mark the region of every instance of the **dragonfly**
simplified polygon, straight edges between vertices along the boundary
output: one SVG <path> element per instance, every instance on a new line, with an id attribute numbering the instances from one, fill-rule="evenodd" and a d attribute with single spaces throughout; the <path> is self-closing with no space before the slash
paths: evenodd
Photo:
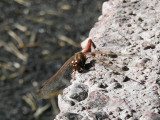
<path id="1" fill-rule="evenodd" d="M 91 47 L 92 45 L 95 49 L 95 45 L 92 41 L 92 39 L 89 39 L 85 49 L 83 51 L 75 53 L 72 57 L 70 57 L 58 71 L 51 77 L 45 82 L 44 83 L 40 88 L 38 92 L 40 98 L 44 98 L 44 97 L 49 95 L 50 93 L 59 94 L 59 91 L 63 89 L 61 88 L 67 88 L 65 87 L 69 86 L 69 82 L 67 80 L 68 73 L 70 73 L 72 71 L 76 72 L 76 71 L 80 72 L 84 72 L 82 71 L 85 70 L 85 64 L 87 59 L 86 55 L 91 53 L 94 58 L 100 61 L 106 65 L 104 66 L 106 66 L 111 69 L 120 73 L 121 73 L 122 70 L 114 65 L 113 64 L 111 65 L 108 63 L 107 63 L 95 56 L 95 54 L 100 54 L 114 57 L 118 55 L 123 55 L 121 54 L 112 53 L 96 51 L 97 52 L 91 52 Z M 129 55 L 127 56 L 131 56 L 133 55 Z M 66 75 L 67 72 L 67 77 Z"/>
<path id="2" fill-rule="evenodd" d="M 63 88 L 67 87 L 69 82 L 66 80 L 68 75 L 66 75 L 66 73 L 70 73 L 72 70 L 73 69 L 75 71 L 82 72 L 85 68 L 85 63 L 87 59 L 86 57 L 86 53 L 90 51 L 91 46 L 93 43 L 91 39 L 89 39 L 86 47 L 84 50 L 85 51 L 75 53 L 72 57 L 70 57 L 58 71 L 51 77 L 45 82 L 44 83 L 39 89 L 38 94 L 40 98 L 42 98 L 46 96 L 50 93 L 54 92 L 55 93 L 62 89 Z"/>

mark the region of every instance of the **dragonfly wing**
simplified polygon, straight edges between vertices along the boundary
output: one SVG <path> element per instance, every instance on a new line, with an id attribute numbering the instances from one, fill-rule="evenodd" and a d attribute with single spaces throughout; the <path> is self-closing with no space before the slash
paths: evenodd
<path id="1" fill-rule="evenodd" d="M 123 75 L 125 75 L 125 72 L 119 67 L 113 64 L 108 63 L 104 61 L 103 60 L 98 58 L 94 56 L 95 59 L 103 63 L 104 63 L 104 65 L 112 70 L 117 72 Z"/>
<path id="2" fill-rule="evenodd" d="M 92 57 L 99 61 L 105 64 L 105 66 L 112 70 L 117 72 L 121 74 L 122 75 L 126 76 L 125 73 L 127 73 L 123 70 L 121 70 L 123 69 L 113 64 L 110 64 L 108 61 L 108 63 L 104 61 L 103 60 L 98 58 L 94 56 Z M 136 80 L 129 77 L 131 80 L 139 83 L 142 84 L 142 83 Z M 127 77 L 128 77 L 128 76 L 127 75 Z"/>
<path id="3" fill-rule="evenodd" d="M 139 55 L 135 54 L 130 54 L 120 53 L 116 53 L 109 51 L 111 52 L 103 51 L 96 51 L 93 53 L 103 55 L 104 56 L 113 57 L 117 56 L 115 57 L 119 56 L 130 57 L 135 57 Z"/>
<path id="4" fill-rule="evenodd" d="M 43 98 L 53 92 L 56 92 L 63 89 L 69 85 L 69 79 L 70 75 L 72 72 L 72 68 L 70 67 L 70 63 L 73 59 L 73 55 L 71 58 L 66 61 L 62 67 L 58 70 L 56 74 L 55 74 L 44 83 L 40 88 L 38 94 L 39 92 L 39 96 L 37 97 Z"/>

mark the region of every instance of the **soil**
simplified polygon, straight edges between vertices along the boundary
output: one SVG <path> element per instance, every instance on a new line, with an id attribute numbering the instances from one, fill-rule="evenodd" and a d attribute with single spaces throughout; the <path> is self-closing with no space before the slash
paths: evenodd
<path id="1" fill-rule="evenodd" d="M 42 84 L 45 81 L 56 72 L 69 57 L 73 55 L 76 51 L 80 50 L 79 43 L 87 37 L 90 30 L 94 24 L 97 20 L 101 13 L 102 3 L 106 0 L 101 0 L 99 1 L 95 0 L 89 1 L 91 0 L 68 0 L 70 1 L 62 0 L 35 0 L 37 1 L 29 0 L 1 0 L 0 3 L 0 47 L 0 115 L 0 120 L 31 120 L 35 119 L 44 120 L 53 119 L 57 111 L 52 106 L 49 99 L 43 100 L 35 98 L 35 93 Z M 41 112 L 37 116 L 37 111 Z"/>

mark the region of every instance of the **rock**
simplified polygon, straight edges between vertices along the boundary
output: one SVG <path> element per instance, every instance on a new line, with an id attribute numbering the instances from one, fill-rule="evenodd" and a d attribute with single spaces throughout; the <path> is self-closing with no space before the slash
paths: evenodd
<path id="1" fill-rule="evenodd" d="M 96 57 L 103 60 L 104 62 L 97 60 L 93 66 L 89 70 L 84 73 L 75 73 L 75 80 L 73 80 L 72 85 L 64 90 L 63 98 L 67 101 L 74 101 L 75 105 L 68 105 L 67 109 L 61 109 L 60 113 L 57 115 L 56 120 L 60 120 L 60 116 L 67 114 L 67 118 L 71 118 L 73 115 L 69 113 L 74 113 L 74 117 L 75 116 L 81 116 L 77 119 L 88 120 L 155 120 L 159 120 L 160 113 L 159 109 L 160 101 L 159 94 L 160 88 L 159 90 L 160 85 L 159 78 L 160 80 L 159 71 L 159 58 L 160 46 L 159 42 L 160 32 L 160 0 L 147 0 L 143 1 L 135 0 L 110 0 L 110 1 L 103 3 L 102 14 L 99 18 L 99 20 L 91 30 L 89 36 L 87 40 L 91 38 L 96 46 L 96 50 L 98 51 L 118 53 L 116 57 L 105 56 L 101 54 L 96 54 Z M 124 65 L 128 69 L 122 69 Z M 65 102 L 61 105 L 61 107 L 65 106 Z M 88 58 L 93 59 L 94 57 Z"/>

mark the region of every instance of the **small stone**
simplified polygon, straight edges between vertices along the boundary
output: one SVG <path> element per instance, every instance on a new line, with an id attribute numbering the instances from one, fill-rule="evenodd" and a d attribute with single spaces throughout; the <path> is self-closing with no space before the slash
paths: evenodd
<path id="1" fill-rule="evenodd" d="M 149 113 L 145 114 L 142 118 L 139 119 L 150 120 L 160 120 L 160 115 L 155 113 L 147 112 Z"/>
<path id="2" fill-rule="evenodd" d="M 92 92 L 91 92 L 88 98 L 88 105 L 90 108 L 94 108 L 99 107 L 99 108 L 103 107 L 108 103 L 109 99 L 109 97 L 103 93 L 106 93 L 103 91 L 94 91 Z"/>
<path id="3" fill-rule="evenodd" d="M 94 113 L 90 113 L 89 116 L 96 120 L 106 120 L 109 116 L 104 112 L 96 112 Z"/>
<path id="4" fill-rule="evenodd" d="M 160 67 L 159 65 L 157 72 L 157 74 L 160 74 Z"/>
<path id="5" fill-rule="evenodd" d="M 142 46 L 144 50 L 150 49 L 154 49 L 155 47 L 155 45 L 149 42 L 146 41 L 142 43 Z"/>
<path id="6" fill-rule="evenodd" d="M 80 115 L 75 113 L 67 113 L 63 114 L 62 118 L 63 116 L 69 120 L 80 120 L 84 117 Z"/>
<path id="7" fill-rule="evenodd" d="M 87 98 L 88 94 L 88 87 L 86 85 L 82 84 L 75 84 L 72 89 L 71 92 L 70 98 L 77 100 L 79 102 Z"/>

